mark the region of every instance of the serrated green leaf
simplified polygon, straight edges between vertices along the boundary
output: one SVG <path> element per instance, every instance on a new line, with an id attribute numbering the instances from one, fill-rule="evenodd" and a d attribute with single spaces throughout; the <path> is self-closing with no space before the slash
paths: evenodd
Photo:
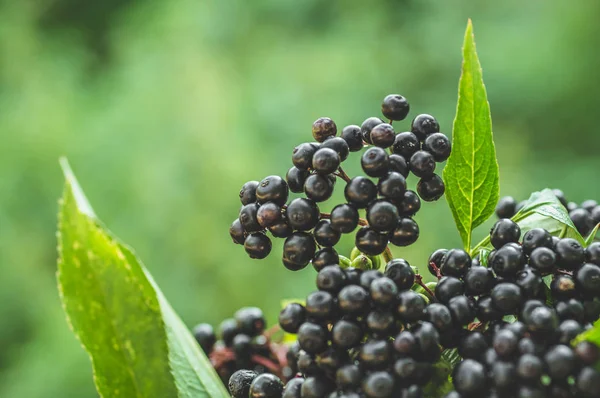
<path id="1" fill-rule="evenodd" d="M 424 394 L 422 395 L 426 398 L 441 398 L 454 389 L 450 377 L 452 370 L 461 360 L 456 349 L 452 349 L 450 350 L 444 350 L 440 359 L 434 366 L 434 372 L 432 378 L 424 389 Z"/>
<path id="2" fill-rule="evenodd" d="M 575 239 L 584 245 L 584 240 L 577 230 L 564 207 L 558 200 L 550 189 L 545 189 L 539 192 L 534 192 L 530 197 L 525 205 L 512 219 L 520 226 L 522 234 L 534 228 L 544 228 L 553 235 L 563 238 L 568 237 Z M 489 235 L 473 248 L 472 252 L 474 256 L 483 249 L 492 249 Z"/>
<path id="3" fill-rule="evenodd" d="M 446 198 L 466 250 L 469 251 L 471 244 L 471 234 L 473 229 L 485 221 L 493 212 L 499 196 L 499 186 L 498 167 L 493 139 L 490 109 L 482 76 L 482 71 L 476 51 L 472 24 L 469 20 L 464 38 L 462 71 L 459 83 L 458 104 L 453 126 L 452 152 L 443 173 L 446 190 Z"/>
<path id="4" fill-rule="evenodd" d="M 121 243 L 104 228 L 98 220 L 65 160 L 61 160 L 66 180 L 59 216 L 58 246 L 59 254 L 57 279 L 61 298 L 70 326 L 92 359 L 96 388 L 102 397 L 195 397 L 218 398 L 229 396 L 212 367 L 183 323 L 172 309 L 147 271 L 130 249 Z"/>
<path id="5" fill-rule="evenodd" d="M 600 223 L 599 222 L 585 239 L 585 245 L 586 247 L 593 243 L 600 227 Z"/>

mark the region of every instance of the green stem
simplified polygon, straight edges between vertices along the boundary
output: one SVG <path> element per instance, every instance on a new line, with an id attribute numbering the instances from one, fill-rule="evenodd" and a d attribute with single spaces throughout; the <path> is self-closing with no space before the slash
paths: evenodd
<path id="1" fill-rule="evenodd" d="M 383 255 L 383 258 L 386 263 L 386 264 L 393 259 L 393 256 L 389 247 L 388 245 L 385 250 L 382 255 Z"/>

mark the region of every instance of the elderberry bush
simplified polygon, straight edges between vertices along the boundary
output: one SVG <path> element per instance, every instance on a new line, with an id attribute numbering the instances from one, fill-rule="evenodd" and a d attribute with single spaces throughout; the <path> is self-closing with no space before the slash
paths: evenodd
<path id="1" fill-rule="evenodd" d="M 355 245 L 364 254 L 374 256 L 385 252 L 389 242 L 397 246 L 409 246 L 418 239 L 420 231 L 414 217 L 421 208 L 421 201 L 437 201 L 445 192 L 444 182 L 435 172 L 437 163 L 446 161 L 451 151 L 450 141 L 441 131 L 437 121 L 432 115 L 420 114 L 413 119 L 409 131 L 397 133 L 392 125 L 393 121 L 402 121 L 408 116 L 410 105 L 402 95 L 391 94 L 385 97 L 381 107 L 382 113 L 389 123 L 377 117 L 370 117 L 360 125 L 347 125 L 339 135 L 336 123 L 325 116 L 313 122 L 312 133 L 315 142 L 306 142 L 295 147 L 292 154 L 292 165 L 284 178 L 275 175 L 269 176 L 260 181 L 250 181 L 244 184 L 239 194 L 242 205 L 239 216 L 230 226 L 230 234 L 234 242 L 243 246 L 251 258 L 261 259 L 270 254 L 272 247 L 271 236 L 285 239 L 282 260 L 286 268 L 296 271 L 304 268 L 311 262 L 318 272 L 325 265 L 339 263 L 339 256 L 334 248 L 342 234 L 351 234 L 360 226 L 355 235 Z M 345 202 L 333 206 L 331 213 L 322 213 L 318 205 L 332 196 L 338 178 L 344 181 Z M 348 159 L 351 152 L 358 152 L 365 149 L 359 159 L 365 176 L 348 177 L 341 164 Z M 411 174 L 418 178 L 416 192 L 408 189 L 406 180 Z M 290 200 L 290 192 L 301 196 Z"/>
<path id="2" fill-rule="evenodd" d="M 567 210 L 570 218 L 580 234 L 586 237 L 600 221 L 600 205 L 596 200 L 590 199 L 584 201 L 580 204 L 568 200 L 562 190 L 554 188 L 553 192 L 557 198 Z M 495 212 L 498 218 L 511 218 L 524 206 L 527 201 L 525 200 L 518 202 L 511 196 L 505 196 L 498 201 Z"/>

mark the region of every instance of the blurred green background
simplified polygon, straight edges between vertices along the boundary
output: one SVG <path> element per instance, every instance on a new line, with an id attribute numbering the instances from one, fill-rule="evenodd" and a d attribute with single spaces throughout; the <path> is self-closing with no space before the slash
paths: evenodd
<path id="1" fill-rule="evenodd" d="M 311 288 L 315 271 L 288 272 L 280 265 L 281 242 L 277 242 L 269 259 L 259 262 L 248 259 L 241 247 L 232 245 L 227 231 L 239 208 L 237 193 L 243 182 L 273 174 L 286 174 L 293 146 L 310 138 L 311 122 L 319 116 L 331 116 L 340 127 L 379 114 L 380 101 L 387 93 L 403 93 L 411 102 L 412 113 L 436 114 L 444 131 L 450 133 L 455 108 L 461 44 L 467 17 L 473 19 L 491 105 L 501 176 L 501 193 L 524 198 L 534 189 L 561 186 L 571 200 L 600 199 L 599 168 L 600 135 L 597 126 L 600 59 L 600 3 L 592 0 L 576 2 L 511 0 L 491 3 L 464 1 L 364 1 L 270 0 L 156 1 L 0 0 L 0 353 L 0 397 L 95 397 L 89 360 L 65 324 L 55 285 L 55 216 L 62 183 L 57 157 L 67 155 L 97 213 L 115 233 L 136 249 L 187 324 L 205 321 L 216 324 L 244 304 L 262 306 L 273 324 L 282 298 L 304 296 Z M 416 218 L 421 227 L 421 239 L 410 248 L 393 251 L 420 267 L 434 248 L 461 245 L 445 201 L 425 205 Z M 356 153 L 346 167 L 352 176 L 360 171 Z M 475 242 L 484 236 L 487 224 L 475 231 Z M 347 238 L 341 248 L 349 252 L 352 243 Z"/>

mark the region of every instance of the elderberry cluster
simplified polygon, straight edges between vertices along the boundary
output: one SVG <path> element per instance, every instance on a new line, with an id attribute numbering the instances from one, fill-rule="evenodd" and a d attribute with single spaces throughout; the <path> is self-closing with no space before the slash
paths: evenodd
<path id="1" fill-rule="evenodd" d="M 582 236 L 587 236 L 600 221 L 600 204 L 595 200 L 586 200 L 580 204 L 567 200 L 562 190 L 554 189 L 553 191 L 556 197 L 567 210 L 574 225 Z M 500 218 L 511 218 L 525 205 L 526 201 L 517 202 L 512 196 L 507 196 L 500 199 L 496 207 L 496 215 Z"/>
<path id="2" fill-rule="evenodd" d="M 450 155 L 451 145 L 447 137 L 439 131 L 439 125 L 435 117 L 422 113 L 412 120 L 410 131 L 396 133 L 391 122 L 404 120 L 409 112 L 409 104 L 404 97 L 395 94 L 386 96 L 382 104 L 382 112 L 388 123 L 377 117 L 370 117 L 360 125 L 345 126 L 340 135 L 334 121 L 324 116 L 313 123 L 312 132 L 315 142 L 306 142 L 295 147 L 292 154 L 293 167 L 288 170 L 285 179 L 274 175 L 260 181 L 250 181 L 244 184 L 239 194 L 242 205 L 239 216 L 230 226 L 230 235 L 235 243 L 243 245 L 251 258 L 262 259 L 270 253 L 272 244 L 267 232 L 278 238 L 285 238 L 282 261 L 289 270 L 301 270 L 312 261 L 317 271 L 327 264 L 338 264 L 339 257 L 334 247 L 340 239 L 341 235 L 351 233 L 361 226 L 355 235 L 355 246 L 366 255 L 378 255 L 384 252 L 390 242 L 397 246 L 406 246 L 415 242 L 419 235 L 419 227 L 413 218 L 421 206 L 421 201 L 436 201 L 445 193 L 444 181 L 435 173 L 436 163 L 445 161 Z M 330 214 L 321 212 L 318 204 L 332 197 L 337 177 L 345 181 L 344 193 L 346 202 L 333 207 Z M 361 166 L 366 176 L 348 177 L 341 166 L 351 153 L 360 151 L 367 146 L 367 150 L 361 155 Z M 418 178 L 417 192 L 407 189 L 406 179 L 411 173 Z M 289 192 L 305 195 L 288 201 Z M 361 218 L 362 210 L 366 216 Z"/>

